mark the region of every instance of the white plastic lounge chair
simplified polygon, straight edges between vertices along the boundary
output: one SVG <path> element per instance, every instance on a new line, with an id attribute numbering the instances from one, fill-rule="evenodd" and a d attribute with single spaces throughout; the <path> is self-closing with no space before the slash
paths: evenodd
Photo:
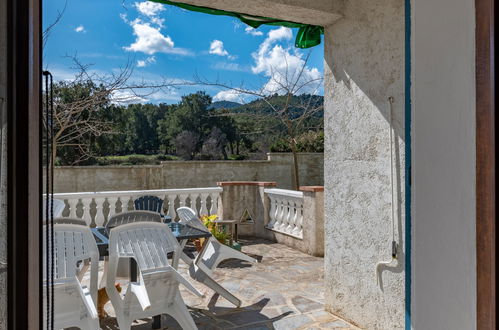
<path id="1" fill-rule="evenodd" d="M 92 330 L 99 329 L 99 323 L 96 309 L 99 254 L 97 246 L 89 227 L 85 226 L 70 224 L 54 224 L 54 297 L 54 329 L 58 329 L 70 327 L 80 327 L 78 328 Z M 77 264 L 86 259 L 90 259 L 90 289 L 82 285 Z M 47 245 L 46 239 L 44 239 L 45 263 L 49 255 L 46 247 Z M 43 267 L 45 288 L 47 288 L 47 281 L 46 266 Z M 46 318 L 45 312 L 43 317 Z"/>
<path id="2" fill-rule="evenodd" d="M 115 310 L 119 328 L 123 330 L 129 329 L 132 321 L 139 318 L 148 317 L 165 313 L 176 319 L 183 329 L 197 329 L 195 324 L 185 305 L 179 290 L 179 283 L 183 285 L 199 297 L 204 297 L 193 286 L 168 263 L 167 253 L 173 252 L 173 259 L 178 257 L 180 250 L 180 246 L 167 225 L 151 222 L 138 222 L 123 225 L 113 228 L 110 233 L 109 250 L 109 268 L 107 278 L 106 290 Z M 134 258 L 137 264 L 138 271 L 137 282 L 130 282 L 123 300 L 114 286 L 119 258 Z"/>
<path id="3" fill-rule="evenodd" d="M 253 263 L 257 263 L 257 260 L 239 251 L 220 243 L 217 239 L 211 236 L 205 244 L 205 246 L 196 259 L 202 259 L 203 264 L 211 271 L 215 269 L 223 260 L 235 258 Z M 208 229 L 198 217 L 193 209 L 186 207 L 181 207 L 176 210 L 180 220 L 179 222 L 205 231 L 209 231 Z"/>
<path id="4" fill-rule="evenodd" d="M 116 214 L 111 217 L 106 224 L 108 232 L 113 228 L 122 225 L 137 222 L 161 222 L 161 217 L 159 213 L 151 211 L 129 211 Z M 129 278 L 129 265 L 130 265 L 128 260 L 120 260 L 118 268 L 117 277 L 124 278 Z M 108 270 L 108 256 L 104 260 L 103 273 L 99 285 L 99 289 L 105 287 L 106 283 L 106 279 Z"/>
<path id="5" fill-rule="evenodd" d="M 180 258 L 189 265 L 189 273 L 192 278 L 204 284 L 209 287 L 236 306 L 238 307 L 241 305 L 241 301 L 215 281 L 211 276 L 214 270 L 223 260 L 235 258 L 253 263 L 257 263 L 257 260 L 241 252 L 222 244 L 215 238 L 211 236 L 205 242 L 202 249 L 193 261 L 186 254 L 182 253 Z M 176 210 L 180 220 L 179 222 L 201 230 L 208 231 L 208 229 L 197 216 L 194 210 L 188 207 L 181 207 Z M 180 245 L 184 247 L 185 243 Z"/>

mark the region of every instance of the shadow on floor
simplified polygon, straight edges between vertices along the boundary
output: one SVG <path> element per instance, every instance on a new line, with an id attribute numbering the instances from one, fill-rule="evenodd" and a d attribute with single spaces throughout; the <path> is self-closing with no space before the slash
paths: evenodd
<path id="1" fill-rule="evenodd" d="M 189 308 L 192 317 L 199 329 L 209 330 L 214 329 L 274 329 L 272 323 L 277 321 L 293 313 L 291 310 L 272 317 L 265 315 L 262 311 L 269 302 L 270 298 L 264 298 L 254 304 L 238 308 L 234 307 L 221 307 L 216 305 L 219 298 L 219 294 L 214 294 L 210 300 L 206 309 Z M 162 325 L 161 329 L 169 329 L 176 330 L 181 328 L 177 322 L 173 318 L 165 314 L 162 317 Z M 115 318 L 110 317 L 100 321 L 101 329 L 108 330 L 118 330 L 119 328 Z M 132 324 L 132 329 L 152 329 L 152 318 L 146 318 L 137 320 Z"/>

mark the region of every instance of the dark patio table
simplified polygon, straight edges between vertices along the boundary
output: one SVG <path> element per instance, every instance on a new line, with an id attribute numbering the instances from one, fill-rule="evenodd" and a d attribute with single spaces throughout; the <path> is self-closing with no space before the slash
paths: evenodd
<path id="1" fill-rule="evenodd" d="M 169 226 L 174 236 L 179 240 L 184 240 L 200 238 L 207 238 L 211 236 L 211 233 L 179 223 L 172 222 L 165 224 Z M 109 229 L 105 227 L 96 227 L 91 229 L 101 257 L 109 256 L 108 246 L 109 244 Z M 130 259 L 130 281 L 134 283 L 137 279 L 137 266 L 134 259 Z M 161 315 L 153 316 L 153 320 L 152 329 L 159 329 L 161 326 Z"/>

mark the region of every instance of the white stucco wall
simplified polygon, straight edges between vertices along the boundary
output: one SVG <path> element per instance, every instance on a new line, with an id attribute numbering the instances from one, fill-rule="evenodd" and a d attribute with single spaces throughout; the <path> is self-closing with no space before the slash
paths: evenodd
<path id="1" fill-rule="evenodd" d="M 475 199 L 475 78 L 474 0 L 469 0 L 413 1 L 413 128 L 412 133 L 413 147 L 413 265 L 412 294 L 413 326 L 417 329 L 456 329 L 471 330 L 476 328 Z"/>
<path id="2" fill-rule="evenodd" d="M 403 240 L 404 176 L 404 0 L 370 1 L 353 0 L 345 2 L 340 11 L 343 18 L 326 28 L 325 43 L 325 137 L 325 266 L 326 302 L 328 310 L 367 329 L 401 329 L 404 325 L 404 244 Z M 399 246 L 399 261 L 382 270 L 382 284 L 378 284 L 376 278 L 376 266 L 378 262 L 391 259 L 391 242 L 392 238 L 391 209 L 389 117 L 389 104 L 388 99 L 391 95 L 395 98 L 393 125 L 395 132 L 394 144 L 396 197 L 399 203 L 395 229 L 395 239 Z"/>

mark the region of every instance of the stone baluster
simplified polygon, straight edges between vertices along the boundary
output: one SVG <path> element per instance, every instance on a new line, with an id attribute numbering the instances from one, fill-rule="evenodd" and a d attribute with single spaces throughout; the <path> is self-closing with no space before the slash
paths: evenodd
<path id="1" fill-rule="evenodd" d="M 285 214 L 285 203 L 284 199 L 280 196 L 279 195 L 278 203 L 279 207 L 279 211 L 277 219 L 277 224 L 276 229 L 278 230 L 282 230 Z"/>
<path id="2" fill-rule="evenodd" d="M 299 222 L 301 215 L 301 210 L 302 202 L 296 199 L 295 204 L 293 217 L 292 226 L 289 232 L 291 235 L 298 236 L 300 231 L 301 225 L 300 227 Z"/>
<path id="3" fill-rule="evenodd" d="M 285 229 L 285 232 L 291 234 L 293 231 L 295 227 L 296 221 L 296 215 L 297 203 L 295 200 L 291 199 L 288 203 L 289 207 L 288 216 L 288 221 L 287 225 Z"/>
<path id="4" fill-rule="evenodd" d="M 267 224 L 267 228 L 272 229 L 274 226 L 276 219 L 276 201 L 273 195 L 269 195 L 270 203 L 269 217 L 270 219 L 269 223 Z"/>
<path id="5" fill-rule="evenodd" d="M 105 197 L 96 197 L 95 199 L 94 197 L 96 211 L 95 209 L 95 222 L 96 226 L 103 226 L 105 220 L 104 209 L 104 203 L 106 199 Z"/>
<path id="6" fill-rule="evenodd" d="M 67 199 L 67 203 L 69 207 L 69 217 L 72 218 L 77 218 L 77 208 L 79 201 L 78 197 L 74 199 Z"/>
<path id="7" fill-rule="evenodd" d="M 211 199 L 211 207 L 209 211 L 209 215 L 218 214 L 218 205 L 219 193 L 210 193 L 209 195 Z"/>
<path id="8" fill-rule="evenodd" d="M 181 194 L 177 195 L 179 196 L 179 207 L 183 207 L 188 205 L 186 205 L 187 199 L 189 196 L 189 194 Z"/>
<path id="9" fill-rule="evenodd" d="M 189 200 L 190 202 L 189 207 L 195 211 L 197 215 L 198 214 L 197 204 L 196 206 L 197 202 L 198 195 L 197 193 L 191 194 L 193 193 L 189 194 Z"/>
<path id="10" fill-rule="evenodd" d="M 174 207 L 176 195 L 171 194 L 167 194 L 165 197 L 165 202 L 167 202 L 168 206 L 166 213 L 166 215 L 170 216 L 173 220 L 175 217 L 175 207 Z"/>
<path id="11" fill-rule="evenodd" d="M 88 224 L 86 225 L 90 225 L 92 224 L 91 207 L 91 203 L 93 199 L 94 198 L 91 197 L 87 198 L 83 198 L 81 199 L 82 203 L 83 214 L 82 219 Z"/>
<path id="12" fill-rule="evenodd" d="M 208 214 L 207 201 L 207 199 L 209 195 L 210 194 L 202 193 L 198 196 L 200 196 L 200 210 L 198 215 L 201 215 Z"/>
<path id="13" fill-rule="evenodd" d="M 107 199 L 109 206 L 109 212 L 107 218 L 108 221 L 113 215 L 117 213 L 117 204 L 119 197 L 108 197 Z"/>

